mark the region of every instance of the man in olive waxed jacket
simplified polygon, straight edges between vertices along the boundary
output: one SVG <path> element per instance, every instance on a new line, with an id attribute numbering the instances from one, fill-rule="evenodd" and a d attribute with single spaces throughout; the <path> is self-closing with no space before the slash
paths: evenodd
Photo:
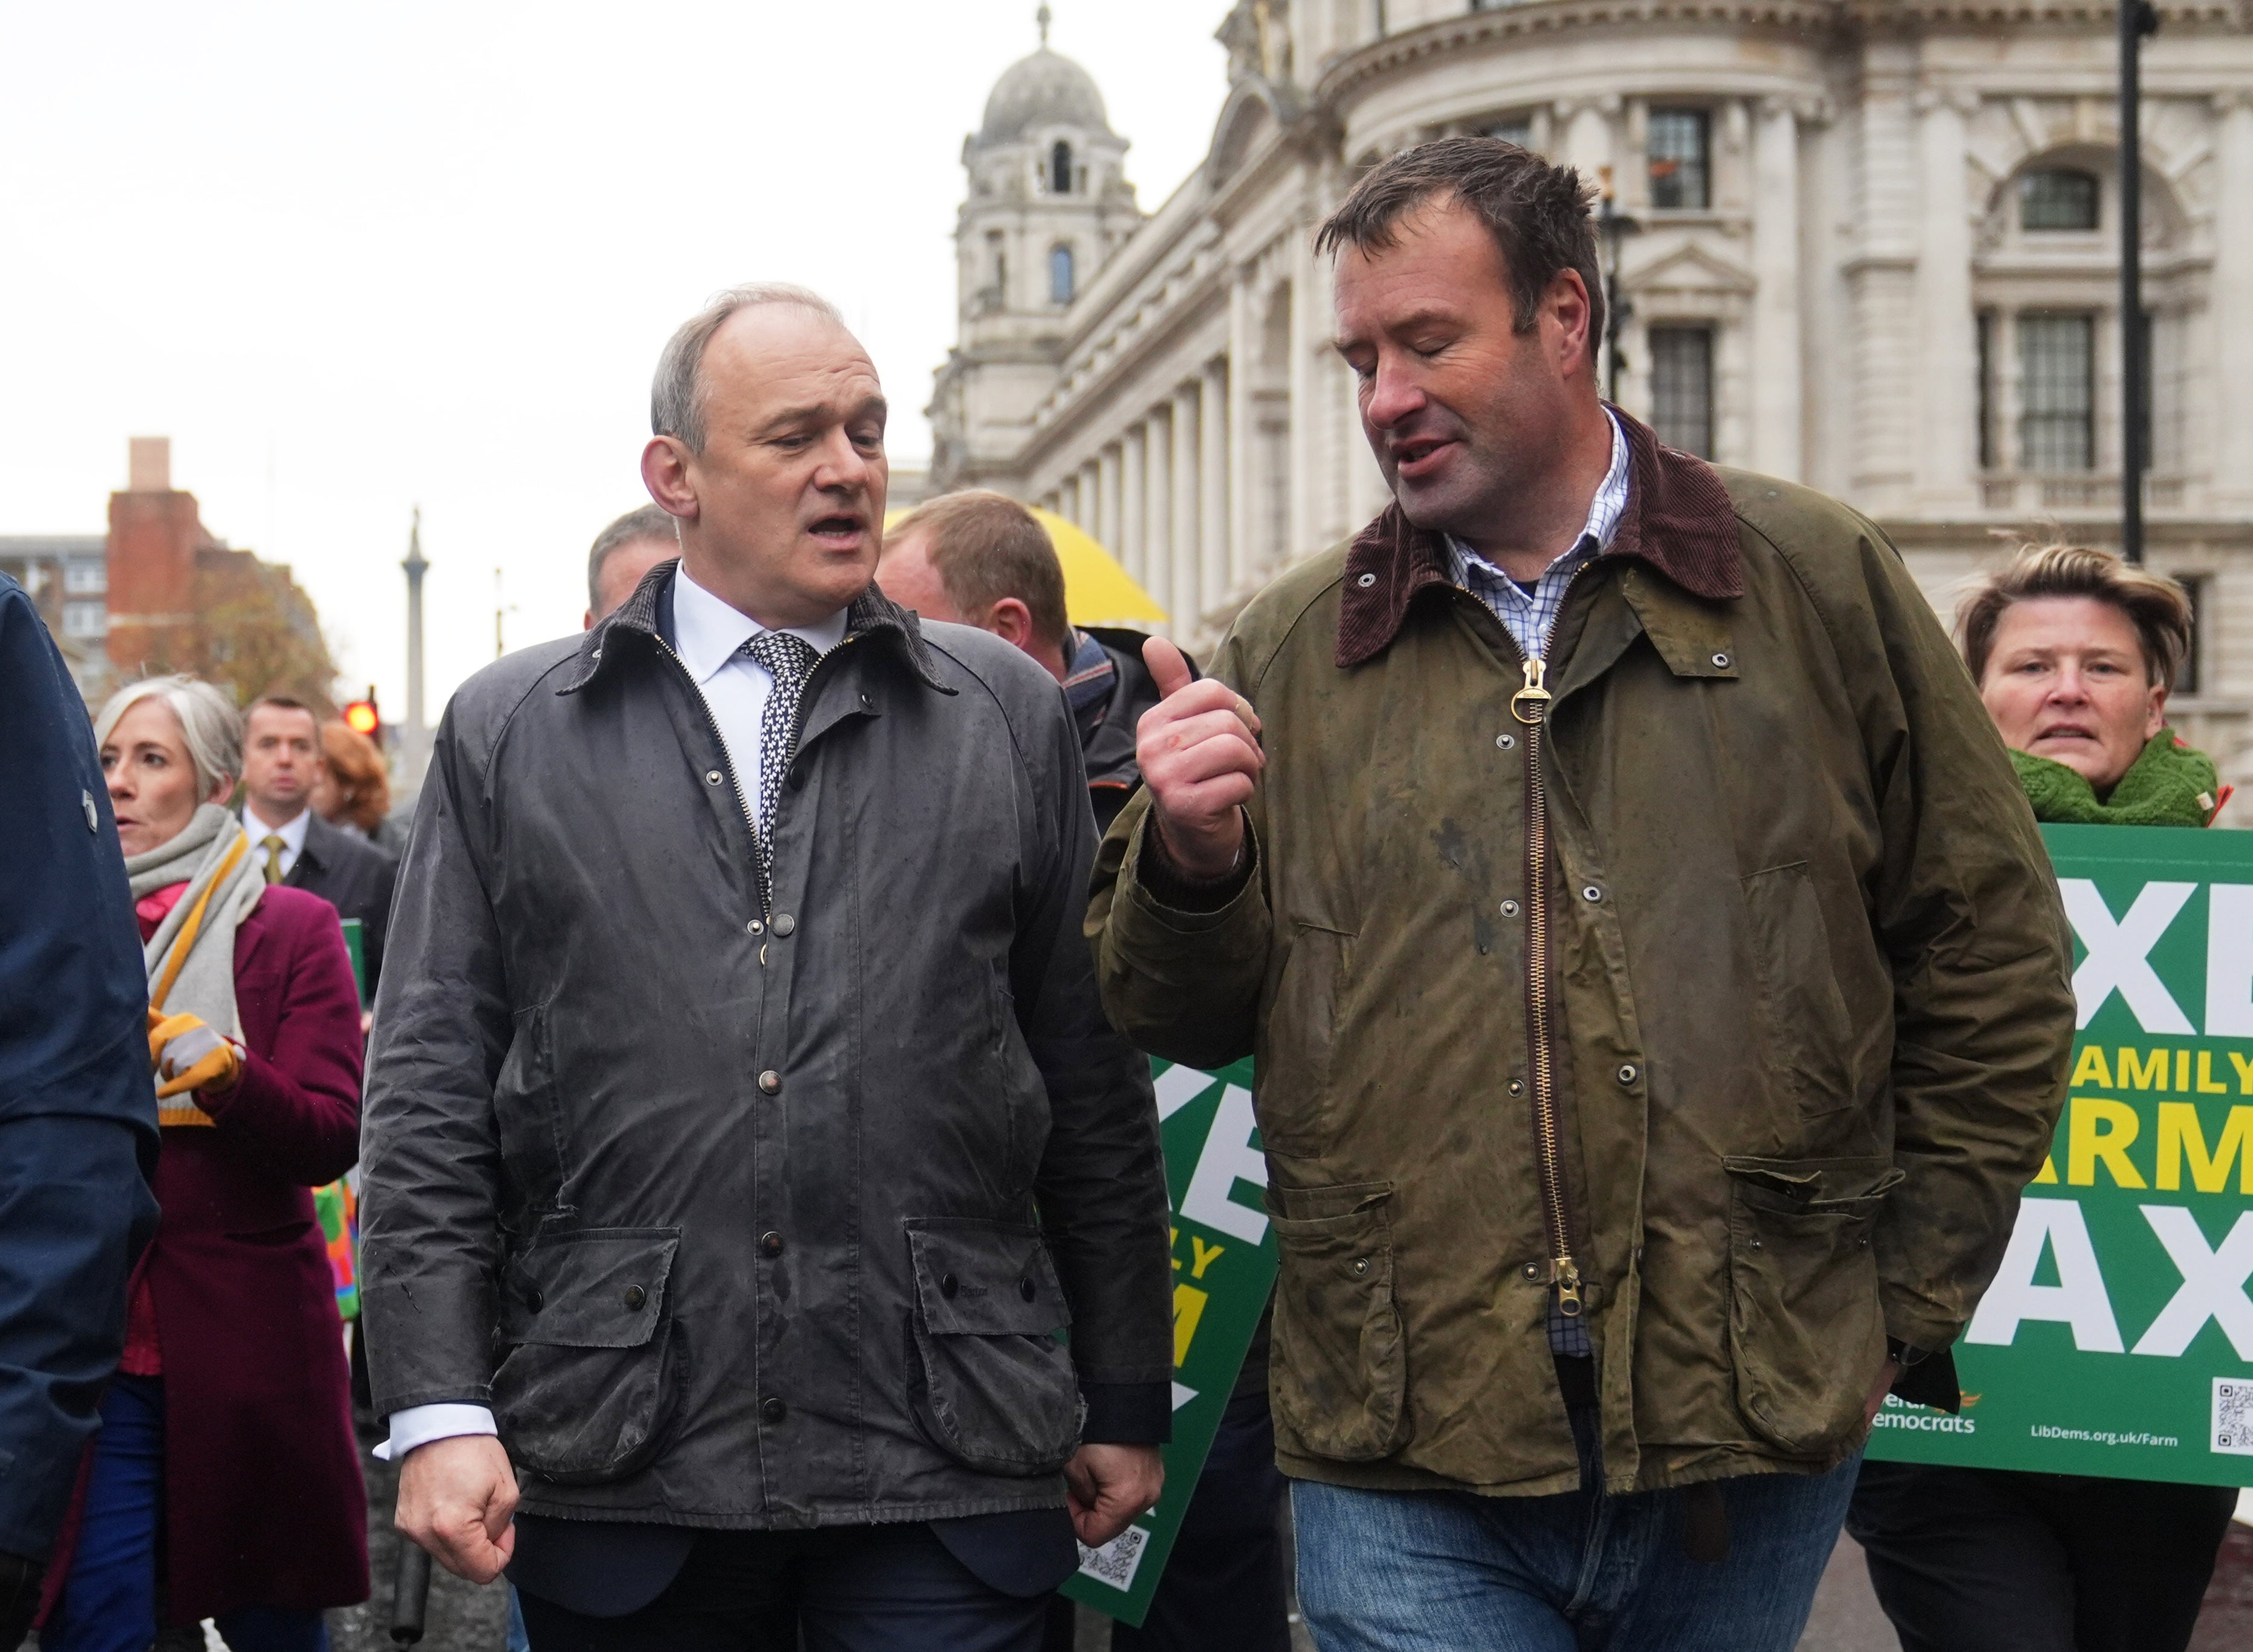
<path id="1" fill-rule="evenodd" d="M 1879 530 L 1830 498 L 1675 452 L 1597 396 L 1592 352 L 1602 324 L 1587 194 L 1576 176 L 1508 143 L 1461 138 L 1407 150 L 1371 171 L 1322 233 L 1337 255 L 1337 336 L 1395 504 L 1357 538 L 1287 574 L 1242 613 L 1199 684 L 1153 644 L 1163 701 L 1140 731 L 1146 784 L 1104 843 L 1089 925 L 1111 1017 L 1144 1049 L 1204 1067 L 1253 1054 L 1279 1247 L 1273 1389 L 1280 1463 L 1294 1479 L 1302 1600 L 1324 1650 L 1406 1647 L 1791 1648 L 1838 1528 L 1871 1416 L 1887 1389 L 1952 1406 L 1948 1353 L 1993 1271 L 2054 1124 L 2074 1019 L 2066 931 L 2040 842 L 1998 741 L 1932 612 Z"/>

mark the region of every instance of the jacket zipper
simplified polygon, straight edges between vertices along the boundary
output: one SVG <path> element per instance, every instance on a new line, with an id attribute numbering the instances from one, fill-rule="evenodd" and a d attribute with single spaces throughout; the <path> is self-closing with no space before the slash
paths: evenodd
<path id="1" fill-rule="evenodd" d="M 741 786 L 732 760 L 732 754 L 700 687 L 678 653 L 663 636 L 652 631 L 651 636 L 663 654 L 673 661 L 694 694 L 722 756 L 722 763 L 754 840 L 755 857 L 761 830 L 754 810 Z M 764 880 L 755 875 L 754 882 L 760 900 L 762 922 L 770 917 Z"/>
<path id="2" fill-rule="evenodd" d="M 1541 768 L 1542 739 L 1552 695 L 1545 685 L 1547 659 L 1520 649 L 1525 684 L 1510 698 L 1510 713 L 1526 729 L 1527 935 L 1529 1072 L 1545 1221 L 1549 1248 L 1549 1283 L 1561 1316 L 1578 1319 L 1583 1310 L 1580 1272 L 1571 1250 L 1556 1097 L 1550 979 L 1549 849 L 1545 789 Z M 1584 561 L 1568 578 L 1552 621 L 1552 636 L 1574 582 L 1588 564 Z"/>
<path id="3" fill-rule="evenodd" d="M 708 703 L 683 660 L 663 636 L 652 631 L 651 636 L 663 653 L 677 666 L 694 694 L 722 754 L 723 764 L 753 839 L 755 855 L 762 830 L 754 810 L 737 777 L 731 752 L 711 713 Z M 784 767 L 785 773 L 794 762 L 802 729 L 808 695 L 821 664 L 856 639 L 849 635 L 818 659 L 814 667 L 810 669 L 793 712 L 792 725 Z M 762 920 L 771 918 L 770 902 L 764 879 L 754 878 L 759 886 Z"/>

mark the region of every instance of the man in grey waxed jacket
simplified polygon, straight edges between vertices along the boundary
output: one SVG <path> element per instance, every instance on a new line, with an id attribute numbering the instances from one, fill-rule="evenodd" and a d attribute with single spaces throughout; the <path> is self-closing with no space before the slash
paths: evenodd
<path id="1" fill-rule="evenodd" d="M 402 1460 L 398 1524 L 452 1569 L 481 1581 L 508 1567 L 535 1645 L 631 1649 L 738 1646 L 1031 1648 L 1044 1593 L 1156 1497 L 1171 1408 L 1167 1196 L 1146 1064 L 1104 1021 L 1078 928 L 1094 840 L 1075 729 L 1054 680 L 1008 644 L 966 627 L 919 624 L 871 583 L 884 505 L 883 404 L 872 366 L 826 303 L 792 288 L 726 293 L 676 333 L 659 366 L 644 479 L 681 526 L 682 550 L 593 631 L 501 659 L 458 690 L 442 724 L 405 863 L 377 1016 L 365 1124 L 363 1293 L 375 1405 Z"/>

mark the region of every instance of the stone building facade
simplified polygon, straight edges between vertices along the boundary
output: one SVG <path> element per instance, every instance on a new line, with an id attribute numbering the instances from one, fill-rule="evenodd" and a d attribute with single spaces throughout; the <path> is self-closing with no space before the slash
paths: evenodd
<path id="1" fill-rule="evenodd" d="M 1242 0 L 1220 24 L 1231 84 L 1204 164 L 1152 215 L 1136 206 L 1093 78 L 1046 47 L 1005 72 L 964 157 L 972 184 L 959 218 L 961 340 L 937 376 L 933 486 L 994 485 L 1059 512 L 1095 533 L 1169 610 L 1184 641 L 1209 644 L 1244 600 L 1287 563 L 1338 540 L 1380 509 L 1385 492 L 1357 428 L 1350 377 L 1329 347 L 1329 272 L 1310 235 L 1364 165 L 1402 145 L 1449 132 L 1492 132 L 1582 168 L 1633 228 L 1606 243 L 1629 315 L 1618 345 L 1618 400 L 1678 446 L 1831 491 L 1884 524 L 1943 611 L 1964 575 L 2026 538 L 2118 542 L 2120 452 L 2114 8 L 2075 0 Z M 2201 645 L 2176 719 L 2242 785 L 2253 777 L 2253 6 L 2245 0 L 2161 0 L 2162 31 L 2145 49 L 2143 235 L 2153 366 L 2148 561 L 2192 585 Z"/>

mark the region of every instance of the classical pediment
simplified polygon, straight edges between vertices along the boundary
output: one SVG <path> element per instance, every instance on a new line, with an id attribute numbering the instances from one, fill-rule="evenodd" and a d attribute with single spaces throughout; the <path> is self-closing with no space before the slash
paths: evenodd
<path id="1" fill-rule="evenodd" d="M 1749 271 L 1712 253 L 1695 242 L 1682 247 L 1648 265 L 1628 272 L 1622 282 L 1628 293 L 1684 292 L 1749 296 L 1757 289 L 1757 281 Z"/>

